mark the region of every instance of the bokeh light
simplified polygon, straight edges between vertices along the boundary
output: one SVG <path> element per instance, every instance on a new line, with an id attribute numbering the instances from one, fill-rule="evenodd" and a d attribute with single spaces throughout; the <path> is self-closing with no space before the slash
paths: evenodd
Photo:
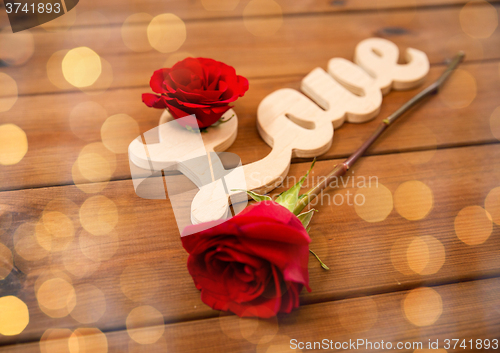
<path id="1" fill-rule="evenodd" d="M 0 59 L 9 65 L 18 66 L 27 62 L 33 55 L 35 48 L 34 39 L 32 33 L 28 30 L 24 30 L 15 34 L 14 34 L 9 26 L 5 26 L 0 32 Z"/>
<path id="2" fill-rule="evenodd" d="M 405 297 L 403 301 L 403 308 L 406 318 L 413 324 L 420 327 L 432 325 L 439 319 L 443 311 L 443 305 L 441 296 L 433 289 L 425 287 L 421 287 L 410 291 Z"/>
<path id="3" fill-rule="evenodd" d="M 47 72 L 47 76 L 50 82 L 55 86 L 61 89 L 70 89 L 74 87 L 65 79 L 62 70 L 62 62 L 69 50 L 65 49 L 57 51 L 52 54 L 47 62 L 46 68 Z"/>
<path id="4" fill-rule="evenodd" d="M 405 182 L 398 186 L 394 194 L 394 205 L 397 212 L 403 217 L 409 220 L 419 220 L 425 218 L 432 209 L 434 201 L 432 190 L 423 182 L 415 180 Z"/>
<path id="5" fill-rule="evenodd" d="M 108 116 L 107 111 L 98 103 L 91 101 L 86 101 L 75 106 L 72 110 L 69 117 L 70 126 L 73 133 L 82 140 L 89 141 L 98 141 L 100 138 L 100 130 L 99 128 L 104 122 Z"/>
<path id="6" fill-rule="evenodd" d="M 116 168 L 116 158 L 115 154 L 105 147 L 102 142 L 96 142 L 87 145 L 81 150 L 77 159 L 72 168 L 72 175 L 74 183 L 78 188 L 87 193 L 94 193 L 102 191 L 107 185 L 107 183 L 111 178 Z M 95 184 L 88 184 L 89 181 Z"/>
<path id="7" fill-rule="evenodd" d="M 390 254 L 392 264 L 396 270 L 405 275 L 411 275 L 416 273 L 422 275 L 428 275 L 436 273 L 441 269 L 445 261 L 445 249 L 440 241 L 431 236 L 422 236 L 418 237 L 404 237 L 397 240 L 392 247 Z"/>
<path id="8" fill-rule="evenodd" d="M 186 39 L 186 27 L 184 23 L 180 18 L 173 14 L 168 13 L 166 14 L 162 14 L 157 16 L 152 19 L 147 28 L 147 35 L 149 43 L 153 48 L 162 53 L 169 53 L 178 50 L 184 43 Z"/>
<path id="9" fill-rule="evenodd" d="M 201 2 L 206 11 L 231 11 L 235 9 L 239 2 L 239 0 L 201 0 Z"/>
<path id="10" fill-rule="evenodd" d="M 478 245 L 483 243 L 488 239 L 492 232 L 493 226 L 491 215 L 486 210 L 479 206 L 469 206 L 462 209 L 455 218 L 454 225 L 456 235 L 461 241 L 468 245 Z"/>
<path id="11" fill-rule="evenodd" d="M 450 76 L 447 82 L 440 91 L 438 96 L 448 107 L 456 109 L 464 108 L 470 105 L 477 95 L 477 86 L 476 81 L 473 75 L 467 71 L 460 69 L 456 69 L 453 75 Z"/>
<path id="12" fill-rule="evenodd" d="M 127 333 L 134 341 L 140 344 L 152 344 L 159 340 L 163 335 L 165 328 L 163 315 L 156 309 L 150 306 L 141 306 L 133 309 L 127 317 L 126 322 Z"/>
<path id="13" fill-rule="evenodd" d="M 26 327 L 29 322 L 29 311 L 27 305 L 23 301 L 18 298 L 14 296 L 5 296 L 0 298 L 0 334 L 6 336 L 11 336 L 20 334 Z"/>
<path id="14" fill-rule="evenodd" d="M 84 93 L 90 96 L 100 95 L 101 94 L 111 87 L 114 79 L 113 69 L 110 63 L 105 59 L 101 57 L 101 74 L 97 79 L 91 86 L 85 87 L 80 88 Z"/>
<path id="15" fill-rule="evenodd" d="M 496 8 L 484 0 L 473 0 L 464 5 L 460 12 L 460 22 L 462 30 L 468 35 L 474 38 L 486 38 L 490 37 L 498 26 L 498 16 Z"/>
<path id="16" fill-rule="evenodd" d="M 500 106 L 498 106 L 493 112 L 490 117 L 490 125 L 491 131 L 493 135 L 496 139 L 500 140 Z"/>
<path id="17" fill-rule="evenodd" d="M 74 227 L 70 219 L 66 215 L 59 212 L 50 212 L 43 214 L 46 215 L 47 222 L 44 222 L 43 217 L 40 219 L 35 228 L 35 234 L 38 244 L 46 250 L 53 252 L 58 252 L 67 248 L 73 240 L 74 236 Z M 61 220 L 61 223 L 56 223 Z"/>
<path id="18" fill-rule="evenodd" d="M 16 102 L 18 98 L 18 88 L 16 82 L 13 78 L 6 74 L 0 71 L 0 112 L 4 112 L 9 111 Z"/>
<path id="19" fill-rule="evenodd" d="M 118 209 L 113 201 L 102 195 L 98 195 L 89 198 L 84 202 L 80 209 L 80 221 L 84 229 L 94 235 L 103 235 L 107 234 L 113 230 L 118 222 L 119 215 L 118 214 Z"/>
<path id="20" fill-rule="evenodd" d="M 500 225 L 500 187 L 496 187 L 489 192 L 485 200 L 485 209 L 489 214 L 493 222 L 497 224 L 498 225 Z"/>
<path id="21" fill-rule="evenodd" d="M 144 13 L 136 13 L 129 16 L 124 22 L 121 28 L 121 33 L 122 39 L 125 45 L 131 50 L 137 52 L 144 52 L 148 51 L 152 49 L 148 39 L 147 28 L 143 23 L 149 23 L 154 18 L 150 14 Z"/>
<path id="22" fill-rule="evenodd" d="M 107 339 L 105 334 L 97 328 L 78 328 L 72 333 L 67 342 L 69 349 L 69 353 L 108 353 L 108 344 Z"/>
<path id="23" fill-rule="evenodd" d="M 30 261 L 34 261 L 39 260 L 47 256 L 48 254 L 47 250 L 40 246 L 35 236 L 35 232 L 36 224 L 34 223 L 27 222 L 20 225 L 16 230 L 13 237 L 14 247 L 18 255 L 24 259 Z"/>
<path id="24" fill-rule="evenodd" d="M 78 278 L 88 277 L 94 273 L 100 266 L 100 262 L 93 261 L 83 254 L 78 244 L 74 242 L 70 246 L 63 254 L 62 258 L 63 264 L 65 269 L 74 276 Z"/>
<path id="25" fill-rule="evenodd" d="M 156 275 L 155 271 L 145 264 L 134 264 L 125 268 L 120 277 L 120 287 L 125 296 L 131 300 L 137 302 L 144 302 L 154 297 L 159 287 L 157 275 Z"/>
<path id="26" fill-rule="evenodd" d="M 373 299 L 368 297 L 360 297 L 352 300 L 345 300 L 340 303 L 337 309 L 338 317 L 343 328 L 350 333 L 354 333 L 365 332 L 371 329 L 376 324 L 378 317 L 377 305 Z"/>
<path id="27" fill-rule="evenodd" d="M 393 208 L 393 199 L 391 191 L 381 183 L 377 185 L 372 185 L 371 187 L 363 188 L 359 188 L 356 192 L 354 199 L 355 200 L 354 207 L 358 216 L 368 222 L 379 222 L 385 220 L 391 212 Z M 363 199 L 357 195 L 364 195 L 364 204 L 361 200 Z"/>
<path id="28" fill-rule="evenodd" d="M 85 231 L 80 232 L 79 236 L 79 240 L 80 248 L 83 254 L 93 261 L 98 262 L 109 260 L 116 252 L 119 246 L 119 239 L 118 235 L 114 229 L 111 232 L 105 235 L 95 236 Z"/>
<path id="29" fill-rule="evenodd" d="M 281 27 L 283 23 L 283 13 L 280 5 L 273 0 L 251 0 L 246 6 L 243 12 L 243 20 L 245 26 L 250 33 L 258 37 L 265 37 L 274 35 Z"/>
<path id="30" fill-rule="evenodd" d="M 62 72 L 66 80 L 72 85 L 76 87 L 88 87 L 95 83 L 101 74 L 102 70 L 101 60 L 98 54 L 88 47 L 78 47 L 67 52 L 62 61 Z"/>
<path id="31" fill-rule="evenodd" d="M 101 128 L 101 137 L 104 145 L 111 151 L 115 153 L 127 153 L 129 144 L 132 141 L 140 135 L 139 125 L 133 118 L 125 114 L 115 114 L 117 115 L 110 116 L 104 123 Z"/>
<path id="32" fill-rule="evenodd" d="M 28 141 L 26 133 L 22 129 L 16 125 L 12 124 L 4 124 L 0 126 L 0 165 L 13 165 L 19 163 L 23 159 L 26 154 L 28 150 Z"/>
<path id="33" fill-rule="evenodd" d="M 0 243 L 0 281 L 6 278 L 10 273 L 13 267 L 13 256 L 11 250 L 4 245 L 5 244 Z"/>
<path id="34" fill-rule="evenodd" d="M 72 331 L 68 329 L 49 328 L 45 331 L 40 340 L 39 344 L 41 353 L 81 353 L 79 352 L 71 352 L 70 350 L 69 339 L 72 335 Z"/>
<path id="35" fill-rule="evenodd" d="M 99 321 L 106 311 L 106 300 L 102 291 L 93 285 L 89 284 L 82 284 L 75 287 L 76 305 L 71 312 L 71 317 L 80 323 L 85 324 L 95 323 L 95 322 Z"/>
<path id="36" fill-rule="evenodd" d="M 62 278 L 56 277 L 47 280 L 41 284 L 36 293 L 36 295 L 40 309 L 48 315 L 52 317 L 62 317 L 68 315 L 74 307 L 76 303 L 75 296 L 75 292 L 73 286 Z M 63 310 L 60 315 L 54 315 L 52 313 Z"/>

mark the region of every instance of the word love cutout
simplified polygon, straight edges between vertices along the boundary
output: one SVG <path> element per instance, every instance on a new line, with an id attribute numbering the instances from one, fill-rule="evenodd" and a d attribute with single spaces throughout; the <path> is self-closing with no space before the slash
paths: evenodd
<path id="1" fill-rule="evenodd" d="M 332 58 L 328 64 L 328 73 L 320 68 L 313 69 L 301 82 L 301 93 L 292 89 L 280 89 L 266 96 L 257 109 L 257 127 L 262 138 L 273 150 L 262 160 L 242 166 L 239 172 L 232 171 L 224 176 L 226 186 L 220 179 L 204 185 L 199 185 L 199 190 L 191 203 L 191 222 L 198 223 L 221 219 L 227 216 L 229 207 L 227 199 L 242 191 L 234 191 L 235 187 L 227 188 L 227 185 L 241 185 L 241 181 L 234 179 L 244 176 L 247 189 L 264 194 L 276 188 L 287 174 L 293 157 L 316 157 L 328 151 L 331 146 L 335 128 L 339 128 L 344 122 L 361 123 L 372 119 L 379 113 L 383 94 L 387 94 L 391 89 L 400 90 L 410 89 L 422 83 L 429 70 L 429 62 L 425 53 L 416 49 L 408 48 L 405 53 L 407 63 L 403 65 L 398 64 L 399 52 L 398 47 L 390 41 L 379 38 L 369 38 L 359 43 L 355 50 L 354 63 L 341 58 Z M 174 155 L 158 147 L 151 149 L 148 158 L 140 141 L 136 140 L 129 147 L 130 160 L 141 168 L 147 167 L 147 160 L 152 158 L 166 163 L 158 163 L 156 169 L 179 160 L 179 148 Z M 226 150 L 234 140 L 237 125 L 234 121 L 230 126 L 221 125 L 213 130 L 224 127 L 227 133 L 213 132 L 214 137 L 202 136 L 203 140 L 211 140 L 204 153 Z M 160 151 L 158 156 L 152 156 L 151 151 Z M 164 133 L 160 141 L 167 140 Z M 169 120 L 162 116 L 163 121 Z M 139 158 L 142 163 L 136 163 Z"/>

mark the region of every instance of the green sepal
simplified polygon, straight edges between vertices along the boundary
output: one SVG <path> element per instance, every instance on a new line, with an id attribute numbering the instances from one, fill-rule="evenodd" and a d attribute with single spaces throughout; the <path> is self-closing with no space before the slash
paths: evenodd
<path id="1" fill-rule="evenodd" d="M 293 212 L 297 203 L 303 196 L 299 197 L 299 192 L 304 182 L 308 176 L 315 164 L 315 159 L 311 165 L 311 166 L 306 175 L 301 178 L 293 187 L 285 191 L 277 198 L 275 202 L 281 205 L 289 210 Z"/>
<path id="2" fill-rule="evenodd" d="M 271 197 L 270 197 L 266 195 L 261 195 L 256 193 L 252 191 L 245 190 L 239 189 L 233 189 L 230 191 L 242 191 L 247 193 L 253 200 L 258 202 L 265 201 L 272 201 Z"/>
<path id="3" fill-rule="evenodd" d="M 300 214 L 297 216 L 298 218 L 302 223 L 305 229 L 306 228 L 307 228 L 311 220 L 314 213 L 315 212 L 318 210 L 312 209 L 308 211 Z"/>

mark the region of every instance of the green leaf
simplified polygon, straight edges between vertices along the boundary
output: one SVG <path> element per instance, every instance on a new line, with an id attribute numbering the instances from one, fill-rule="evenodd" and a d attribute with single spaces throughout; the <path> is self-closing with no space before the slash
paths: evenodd
<path id="1" fill-rule="evenodd" d="M 256 193 L 252 191 L 245 190 L 239 189 L 233 189 L 230 191 L 241 191 L 245 192 L 252 197 L 252 199 L 258 202 L 267 200 L 271 201 L 272 200 L 271 197 L 270 197 L 266 195 L 261 195 Z"/>
<path id="2" fill-rule="evenodd" d="M 315 159 L 311 165 L 311 166 L 306 175 L 301 178 L 293 187 L 286 191 L 280 194 L 280 195 L 276 200 L 277 203 L 283 206 L 292 212 L 293 212 L 297 203 L 302 196 L 299 199 L 299 192 L 302 185 L 308 176 L 315 164 Z"/>
<path id="3" fill-rule="evenodd" d="M 302 223 L 305 229 L 308 226 L 311 220 L 314 213 L 315 212 L 318 210 L 312 209 L 307 212 L 302 213 L 297 216 L 298 218 Z"/>

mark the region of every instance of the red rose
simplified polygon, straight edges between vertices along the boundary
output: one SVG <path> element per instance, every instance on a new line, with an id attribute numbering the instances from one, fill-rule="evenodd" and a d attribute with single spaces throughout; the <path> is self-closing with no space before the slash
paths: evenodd
<path id="1" fill-rule="evenodd" d="M 217 310 L 231 311 L 241 317 L 252 316 L 267 318 L 274 316 L 278 313 L 288 313 L 299 305 L 299 295 L 304 285 L 310 292 L 308 272 L 309 248 L 310 239 L 303 225 L 295 215 L 282 206 L 272 201 L 263 201 L 250 206 L 236 216 L 226 221 L 219 221 L 186 227 L 181 239 L 184 247 L 189 254 L 187 266 L 196 286 L 201 292 L 201 298 L 204 303 Z M 211 228 L 205 229 L 208 224 Z"/>
<path id="2" fill-rule="evenodd" d="M 150 86 L 158 95 L 148 93 L 142 94 L 142 100 L 147 106 L 162 109 L 167 108 L 174 118 L 177 119 L 194 114 L 198 122 L 199 128 L 207 127 L 217 122 L 226 111 L 230 109 L 229 103 L 235 101 L 238 97 L 242 97 L 248 89 L 248 80 L 244 77 L 236 75 L 235 69 L 221 62 L 205 58 L 187 58 L 175 64 L 172 68 L 156 70 L 150 80 Z"/>

